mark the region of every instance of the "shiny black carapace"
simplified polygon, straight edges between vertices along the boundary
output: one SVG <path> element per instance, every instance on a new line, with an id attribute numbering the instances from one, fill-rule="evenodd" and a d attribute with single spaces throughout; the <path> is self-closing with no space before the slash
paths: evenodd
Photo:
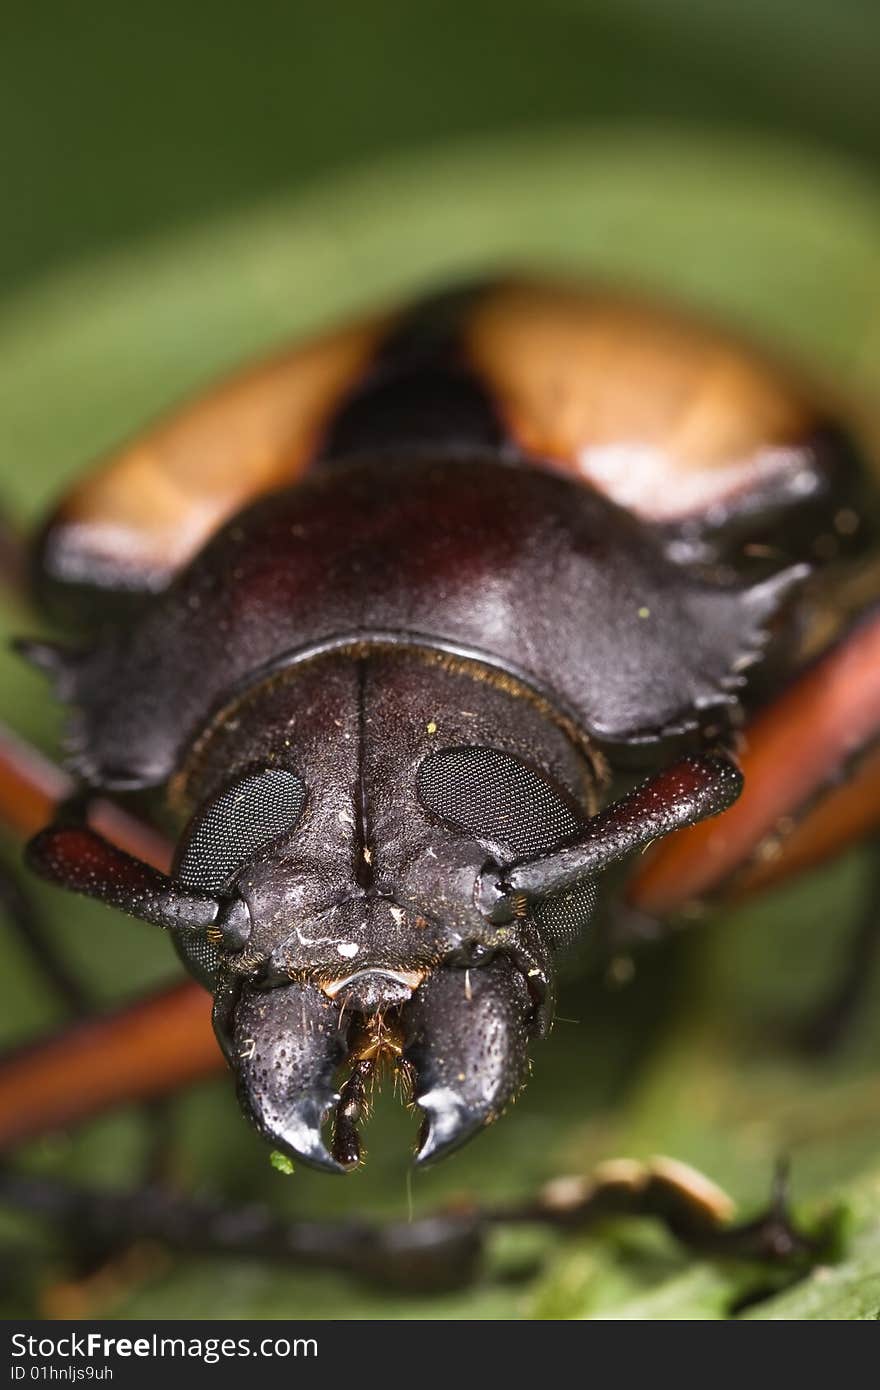
<path id="1" fill-rule="evenodd" d="M 355 1166 L 368 1083 L 383 1058 L 400 1069 L 423 1116 L 418 1159 L 441 1156 L 497 1117 L 525 1085 L 530 1043 L 550 1026 L 557 962 L 588 930 L 605 868 L 674 831 L 682 832 L 638 858 L 623 895 L 629 916 L 661 918 L 733 881 L 787 872 L 871 831 L 880 817 L 875 741 L 880 731 L 880 579 L 876 558 L 876 493 L 859 443 L 811 393 L 738 345 L 659 308 L 556 285 L 501 283 L 444 296 L 271 360 L 172 415 L 80 483 L 41 533 L 38 587 L 48 610 L 87 634 L 78 644 L 22 643 L 69 706 L 68 756 L 80 793 L 30 845 L 29 862 L 42 876 L 168 928 L 188 971 L 214 994 L 214 1026 L 251 1119 L 273 1146 L 333 1172 Z M 128 854 L 89 825 L 89 796 L 159 791 L 182 829 L 168 875 Z"/>

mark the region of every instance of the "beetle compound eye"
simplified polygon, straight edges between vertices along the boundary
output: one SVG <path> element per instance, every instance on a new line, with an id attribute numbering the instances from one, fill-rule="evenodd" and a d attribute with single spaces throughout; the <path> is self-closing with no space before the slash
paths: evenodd
<path id="1" fill-rule="evenodd" d="M 417 774 L 417 790 L 424 808 L 481 842 L 500 847 L 513 858 L 539 854 L 559 845 L 582 828 L 582 820 L 560 790 L 534 769 L 505 751 L 486 747 L 468 747 L 441 751 L 423 762 Z"/>
<path id="2" fill-rule="evenodd" d="M 554 953 L 559 953 L 575 943 L 580 937 L 595 908 L 597 893 L 595 882 L 590 879 L 539 899 L 534 908 L 534 919 L 543 938 Z"/>
<path id="3" fill-rule="evenodd" d="M 305 786 L 297 774 L 281 769 L 267 769 L 241 777 L 198 813 L 191 825 L 178 865 L 177 878 L 186 887 L 217 891 L 226 888 L 239 869 L 261 849 L 283 834 L 290 832 L 300 819 L 306 800 Z"/>

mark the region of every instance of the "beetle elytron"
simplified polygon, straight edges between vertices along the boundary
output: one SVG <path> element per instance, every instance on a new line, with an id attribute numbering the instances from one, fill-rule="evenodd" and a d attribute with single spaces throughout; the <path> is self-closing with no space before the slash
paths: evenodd
<path id="1" fill-rule="evenodd" d="M 98 635 L 75 644 L 21 643 L 70 708 L 68 759 L 80 795 L 29 844 L 29 864 L 44 877 L 168 928 L 188 971 L 213 994 L 213 1025 L 251 1119 L 275 1147 L 332 1172 L 356 1166 L 367 1080 L 383 1057 L 402 1067 L 423 1117 L 417 1158 L 438 1158 L 497 1117 L 525 1084 L 529 1044 L 552 1020 L 555 962 L 589 927 L 603 870 L 649 844 L 621 891 L 629 914 L 662 918 L 729 885 L 778 879 L 873 831 L 880 819 L 880 567 L 876 558 L 877 488 L 861 448 L 829 407 L 782 371 L 705 328 L 653 306 L 556 284 L 501 282 L 445 295 L 280 356 L 227 382 L 150 430 L 74 488 L 40 535 L 37 588 L 49 611 Z M 161 789 L 183 828 L 168 874 L 121 849 L 89 823 L 89 797 Z M 143 1094 L 156 1093 L 187 1069 L 175 1067 L 129 1068 Z M 27 1056 L 0 1070 L 0 1113 L 27 1075 Z"/>

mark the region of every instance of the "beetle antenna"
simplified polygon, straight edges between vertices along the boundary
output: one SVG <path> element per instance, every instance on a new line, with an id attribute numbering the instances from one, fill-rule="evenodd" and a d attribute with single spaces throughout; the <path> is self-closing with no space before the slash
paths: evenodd
<path id="1" fill-rule="evenodd" d="M 518 862 L 503 868 L 494 863 L 486 864 L 478 880 L 478 905 L 485 916 L 495 923 L 510 921 L 516 914 L 516 898 L 523 894 L 529 900 L 563 890 L 593 877 L 634 850 L 647 845 L 652 840 L 726 810 L 739 796 L 743 781 L 741 772 L 728 756 L 717 754 L 709 756 L 689 756 L 662 770 L 592 818 L 574 841 L 554 852 Z"/>
<path id="2" fill-rule="evenodd" d="M 173 879 L 120 849 L 91 829 L 87 824 L 59 822 L 38 833 L 29 843 L 25 852 L 26 861 L 34 871 L 49 882 L 96 899 L 138 918 L 175 931 L 204 934 L 213 928 L 221 934 L 225 944 L 238 944 L 237 938 L 246 937 L 246 912 L 236 911 L 236 899 L 230 905 L 206 893 L 182 889 Z M 227 936 L 235 937 L 236 941 L 227 942 Z"/>

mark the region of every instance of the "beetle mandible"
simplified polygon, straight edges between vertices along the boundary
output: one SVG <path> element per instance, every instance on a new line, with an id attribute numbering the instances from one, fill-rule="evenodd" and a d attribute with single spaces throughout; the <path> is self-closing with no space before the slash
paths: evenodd
<path id="1" fill-rule="evenodd" d="M 417 1160 L 441 1157 L 498 1117 L 525 1085 L 531 1043 L 551 1025 L 557 963 L 588 931 L 605 871 L 616 864 L 624 921 L 660 920 L 735 883 L 775 881 L 872 832 L 880 819 L 880 568 L 877 561 L 877 492 L 866 451 L 821 392 L 714 330 L 660 306 L 579 286 L 509 280 L 470 286 L 346 329 L 248 370 L 163 420 L 76 485 L 44 527 L 36 547 L 37 590 L 48 612 L 84 634 L 74 643 L 21 642 L 68 707 L 68 758 L 78 794 L 28 848 L 29 865 L 46 878 L 167 928 L 188 971 L 212 992 L 215 1035 L 235 1073 L 243 1108 L 273 1147 L 333 1173 L 358 1165 L 359 1125 L 371 1076 L 384 1058 L 401 1068 L 422 1118 Z M 168 874 L 127 853 L 89 823 L 89 798 L 162 791 L 182 830 Z"/>

